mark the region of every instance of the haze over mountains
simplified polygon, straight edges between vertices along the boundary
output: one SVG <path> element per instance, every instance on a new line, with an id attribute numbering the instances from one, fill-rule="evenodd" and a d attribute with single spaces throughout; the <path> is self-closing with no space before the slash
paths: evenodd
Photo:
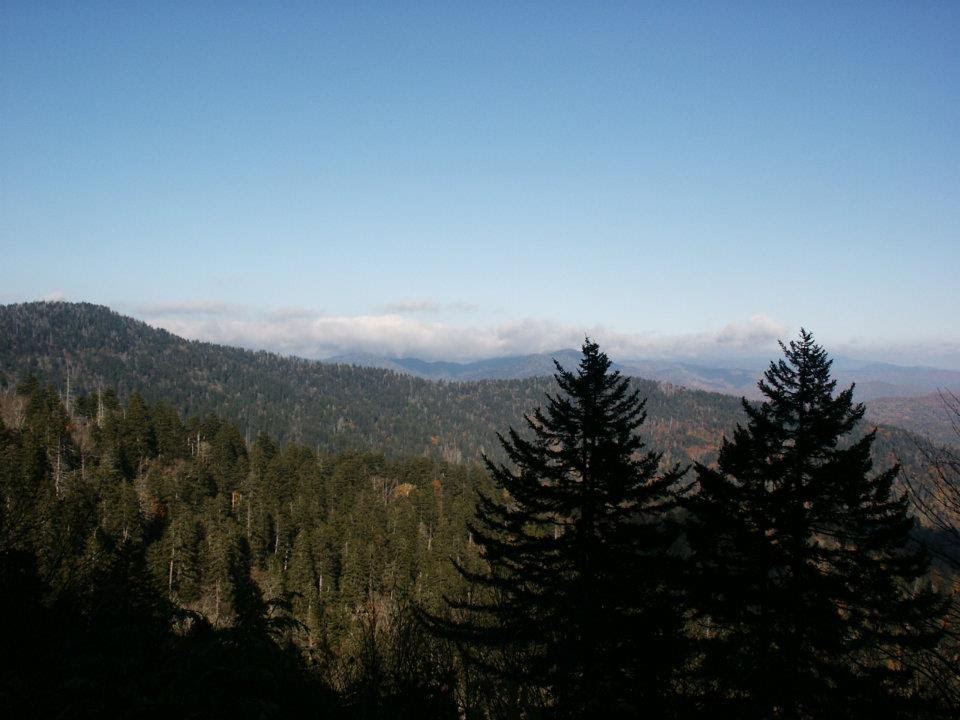
<path id="1" fill-rule="evenodd" d="M 954 370 L 859 360 L 842 356 L 833 356 L 833 368 L 840 387 L 855 383 L 857 400 L 867 403 L 867 416 L 872 422 L 899 426 L 921 434 L 938 443 L 956 443 L 956 435 L 939 393 L 944 391 L 960 393 L 960 372 Z M 329 361 L 386 369 L 430 380 L 473 381 L 488 379 L 519 379 L 550 375 L 554 370 L 553 359 L 568 366 L 576 363 L 579 353 L 571 348 L 555 352 L 495 358 L 466 363 L 427 361 L 415 358 L 391 358 L 366 354 L 340 355 Z M 624 374 L 693 389 L 758 400 L 757 382 L 770 359 L 759 358 L 752 358 L 750 364 L 718 358 L 710 365 L 668 360 L 625 360 L 614 364 Z"/>
<path id="2" fill-rule="evenodd" d="M 389 369 L 427 379 L 459 381 L 471 381 L 487 379 L 516 379 L 551 375 L 554 370 L 553 359 L 567 365 L 576 360 L 580 353 L 573 349 L 561 349 L 556 352 L 494 358 L 464 363 L 421 360 L 417 358 L 392 358 L 367 354 L 348 354 L 335 356 L 326 361 Z M 674 360 L 620 360 L 614 366 L 625 374 L 674 384 L 689 388 L 755 398 L 758 394 L 756 384 L 770 359 L 757 357 L 749 359 L 749 365 L 740 359 L 738 363 L 718 358 L 712 364 L 700 364 Z M 833 369 L 841 386 L 856 382 L 858 398 L 862 401 L 890 397 L 910 397 L 930 394 L 942 389 L 960 390 L 960 371 L 920 366 L 902 366 L 888 363 L 859 360 L 842 356 L 833 356 Z"/>

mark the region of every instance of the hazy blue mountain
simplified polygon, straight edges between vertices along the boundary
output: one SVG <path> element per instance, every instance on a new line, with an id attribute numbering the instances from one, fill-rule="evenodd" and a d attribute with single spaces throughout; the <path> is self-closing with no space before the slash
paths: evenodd
<path id="1" fill-rule="evenodd" d="M 868 406 L 868 418 L 877 423 L 896 425 L 939 442 L 956 443 L 957 439 L 948 414 L 944 411 L 937 392 L 944 389 L 960 393 L 960 372 L 923 366 L 905 366 L 838 356 L 834 360 L 835 377 L 841 387 L 856 383 L 856 398 Z M 465 363 L 420 360 L 415 358 L 389 358 L 370 355 L 344 355 L 330 360 L 371 367 L 383 368 L 430 380 L 471 381 L 490 379 L 520 379 L 552 375 L 554 357 L 567 367 L 578 363 L 579 353 L 571 348 L 548 353 L 493 358 Z M 624 374 L 691 389 L 759 400 L 757 384 L 770 359 L 756 358 L 710 358 L 702 363 L 668 360 L 627 359 L 613 365 Z"/>
<path id="2" fill-rule="evenodd" d="M 904 366 L 887 363 L 861 360 L 839 356 L 834 359 L 834 370 L 839 382 L 844 383 L 856 382 L 858 394 L 862 401 L 882 397 L 907 397 L 927 394 L 943 389 L 960 392 L 960 371 L 921 366 Z"/>
<path id="3" fill-rule="evenodd" d="M 432 380 L 469 381 L 500 379 L 520 379 L 551 376 L 555 372 L 554 359 L 566 366 L 574 366 L 579 362 L 580 352 L 572 349 L 562 349 L 551 353 L 499 357 L 470 362 L 428 361 L 415 358 L 390 358 L 365 354 L 351 354 L 334 356 L 325 361 L 389 369 Z M 625 369 L 615 364 L 616 369 Z"/>
<path id="4" fill-rule="evenodd" d="M 396 358 L 359 354 L 337 356 L 327 361 L 388 369 L 431 380 L 470 381 L 489 379 L 518 379 L 552 375 L 554 357 L 564 365 L 575 365 L 580 352 L 572 349 L 564 349 L 549 353 L 499 357 L 470 362 L 427 361 L 415 358 Z M 737 359 L 750 364 L 739 366 L 721 358 L 713 358 L 699 363 L 681 360 L 622 359 L 613 366 L 626 374 L 695 389 L 753 398 L 759 397 L 756 385 L 770 359 Z M 836 356 L 832 368 L 841 387 L 855 382 L 857 398 L 861 401 L 891 397 L 909 398 L 926 395 L 942 389 L 960 391 L 960 371 L 920 366 L 905 366 Z"/>

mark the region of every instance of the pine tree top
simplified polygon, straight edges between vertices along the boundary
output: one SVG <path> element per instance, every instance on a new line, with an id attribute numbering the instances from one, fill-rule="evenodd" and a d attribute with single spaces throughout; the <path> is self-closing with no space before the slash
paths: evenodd
<path id="1" fill-rule="evenodd" d="M 822 347 L 816 343 L 813 334 L 801 328 L 799 340 L 792 340 L 787 344 L 779 342 L 785 357 L 772 362 L 757 385 L 765 399 L 759 406 L 742 401 L 752 429 L 757 432 L 767 430 L 775 433 L 781 441 L 808 442 L 834 447 L 838 438 L 850 432 L 864 416 L 865 409 L 862 404 L 853 402 L 854 385 L 835 394 L 837 383 L 831 376 L 832 361 Z"/>

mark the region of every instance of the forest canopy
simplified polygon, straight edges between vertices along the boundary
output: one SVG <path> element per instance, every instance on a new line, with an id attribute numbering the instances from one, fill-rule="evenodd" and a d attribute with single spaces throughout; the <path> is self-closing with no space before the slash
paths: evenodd
<path id="1" fill-rule="evenodd" d="M 224 715 L 276 717 L 300 714 L 352 717 L 569 717 L 598 712 L 609 716 L 704 717 L 820 717 L 842 707 L 844 716 L 951 717 L 956 710 L 956 631 L 944 613 L 957 577 L 940 565 L 930 569 L 891 461 L 880 435 L 866 430 L 848 389 L 834 387 L 826 353 L 805 333 L 767 371 L 762 404 L 743 403 L 740 424 L 709 453 L 670 452 L 657 445 L 658 412 L 671 405 L 651 403 L 645 385 L 617 375 L 597 345 L 586 343 L 579 368 L 559 370 L 519 431 L 508 430 L 485 466 L 465 459 L 298 444 L 243 428 L 214 413 L 183 416 L 173 403 L 78 380 L 57 388 L 31 373 L 8 374 L 0 398 L 0 570 L 6 650 L 0 700 L 18 716 Z"/>

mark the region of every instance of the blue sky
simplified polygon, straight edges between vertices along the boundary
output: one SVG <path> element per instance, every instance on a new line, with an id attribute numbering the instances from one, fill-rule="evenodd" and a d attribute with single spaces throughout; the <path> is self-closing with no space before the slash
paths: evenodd
<path id="1" fill-rule="evenodd" d="M 627 354 L 761 350 L 805 324 L 830 348 L 960 366 L 960 6 L 956 3 L 554 3 L 390 4 L 328 3 L 6 3 L 0 4 L 0 246 L 5 267 L 0 303 L 56 296 L 102 303 L 190 336 L 321 356 L 354 350 L 462 359 L 567 346 L 588 331 Z"/>

